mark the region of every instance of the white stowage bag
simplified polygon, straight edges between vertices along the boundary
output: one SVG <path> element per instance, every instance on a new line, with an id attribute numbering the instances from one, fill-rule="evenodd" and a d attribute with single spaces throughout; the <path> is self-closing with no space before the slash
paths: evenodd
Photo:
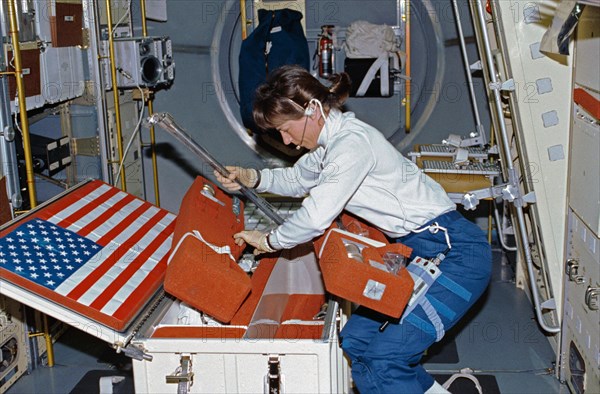
<path id="1" fill-rule="evenodd" d="M 386 25 L 378 25 L 363 21 L 356 21 L 351 23 L 346 32 L 345 50 L 347 58 L 376 58 L 383 54 L 390 52 L 395 52 L 399 50 L 396 42 L 396 37 L 392 28 Z"/>

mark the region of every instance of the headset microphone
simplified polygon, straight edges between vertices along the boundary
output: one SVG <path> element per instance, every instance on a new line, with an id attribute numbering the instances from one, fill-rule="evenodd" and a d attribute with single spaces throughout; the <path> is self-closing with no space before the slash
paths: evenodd
<path id="1" fill-rule="evenodd" d="M 314 114 L 316 110 L 316 106 L 318 106 L 324 119 L 326 119 L 326 118 L 321 102 L 317 99 L 314 98 L 310 100 L 308 104 L 304 110 L 305 119 L 305 123 L 303 132 L 302 137 L 300 142 L 296 147 L 297 151 L 302 149 L 302 144 L 306 130 L 308 119 L 310 116 L 314 115 Z"/>
<path id="2" fill-rule="evenodd" d="M 315 111 L 314 107 L 311 107 L 313 100 L 311 100 L 308 105 L 305 109 L 304 111 L 305 117 L 305 122 L 303 132 L 300 143 L 296 146 L 296 150 L 301 150 L 302 148 L 302 143 L 305 135 L 307 124 L 309 117 L 313 115 Z"/>
<path id="3" fill-rule="evenodd" d="M 307 124 L 309 117 L 314 113 L 314 109 L 311 109 L 310 112 L 308 106 L 305 110 L 305 122 L 303 132 L 300 143 L 296 146 L 296 150 L 301 150 L 302 148 L 302 146 L 301 146 L 305 135 Z"/>

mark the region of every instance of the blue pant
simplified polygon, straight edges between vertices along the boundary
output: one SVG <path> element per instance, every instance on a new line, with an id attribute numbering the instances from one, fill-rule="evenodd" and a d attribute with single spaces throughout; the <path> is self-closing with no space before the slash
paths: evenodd
<path id="1" fill-rule="evenodd" d="M 438 222 L 439 226 L 447 228 L 452 248 L 440 266 L 442 274 L 428 290 L 425 297 L 427 306 L 433 308 L 441 320 L 442 327 L 435 327 L 421 306 L 417 306 L 414 310 L 402 318 L 401 322 L 391 322 L 382 333 L 378 330 L 387 317 L 363 307 L 359 307 L 344 327 L 340 335 L 344 352 L 350 358 L 352 366 L 352 377 L 361 394 L 382 393 L 423 393 L 433 385 L 433 379 L 419 363 L 425 350 L 436 341 L 436 332 L 447 331 L 458 321 L 480 296 L 488 285 L 491 271 L 491 250 L 483 231 L 455 210 L 442 215 L 428 223 Z M 433 234 L 427 230 L 420 233 L 412 233 L 396 240 L 414 249 L 411 258 L 418 256 L 431 259 L 448 248 L 443 231 Z"/>

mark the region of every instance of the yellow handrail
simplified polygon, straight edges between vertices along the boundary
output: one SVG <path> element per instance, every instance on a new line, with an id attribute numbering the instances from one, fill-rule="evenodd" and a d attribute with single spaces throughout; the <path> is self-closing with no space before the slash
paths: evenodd
<path id="1" fill-rule="evenodd" d="M 14 59 L 14 63 L 16 86 L 21 124 L 21 128 L 26 168 L 26 176 L 27 186 L 31 208 L 35 208 L 37 204 L 35 182 L 34 178 L 33 163 L 29 130 L 29 126 L 27 114 L 26 97 L 23 75 L 17 20 L 15 2 L 11 0 L 7 1 L 9 17 L 10 31 L 12 46 L 12 51 Z"/>
<path id="2" fill-rule="evenodd" d="M 244 0 L 240 0 L 240 15 L 241 25 L 242 33 L 241 31 L 242 36 L 242 40 L 245 40 L 247 37 L 247 24 L 246 5 L 246 1 Z"/>
<path id="3" fill-rule="evenodd" d="M 156 150 L 155 137 L 155 130 L 154 125 L 150 125 L 149 129 L 150 135 L 150 141 L 151 155 L 153 174 L 154 187 L 155 197 L 155 205 L 160 207 L 160 197 L 158 177 L 158 171 Z M 145 0 L 140 0 L 140 4 L 142 24 L 142 33 L 145 38 L 149 34 L 147 33 L 146 12 L 145 7 L 146 3 Z M 148 112 L 148 116 L 153 116 L 153 100 L 151 96 L 149 96 L 147 102 Z M 143 98 L 142 96 L 142 105 L 144 105 Z"/>
<path id="4" fill-rule="evenodd" d="M 117 143 L 119 159 L 119 162 L 124 161 L 123 152 L 122 131 L 119 96 L 117 84 L 117 72 L 115 64 L 115 53 L 113 32 L 111 0 L 106 0 L 107 14 L 107 21 L 109 40 L 109 49 L 111 73 L 112 86 L 115 114 L 115 120 L 117 132 Z M 125 166 L 122 165 L 120 173 L 121 188 L 123 191 L 127 191 L 126 183 Z"/>

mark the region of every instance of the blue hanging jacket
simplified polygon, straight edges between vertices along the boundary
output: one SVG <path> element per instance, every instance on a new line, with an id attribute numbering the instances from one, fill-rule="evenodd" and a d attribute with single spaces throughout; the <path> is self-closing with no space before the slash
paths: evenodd
<path id="1" fill-rule="evenodd" d="M 258 86 L 265 82 L 268 73 L 283 65 L 292 64 L 299 65 L 309 70 L 310 60 L 308 45 L 301 23 L 302 13 L 289 9 L 283 9 L 272 11 L 261 9 L 258 12 L 259 23 L 255 30 L 242 42 L 239 58 L 239 76 L 240 108 L 242 120 L 245 127 L 255 132 L 259 130 L 253 120 L 252 112 L 255 93 Z M 266 52 L 269 44 L 270 50 Z"/>

